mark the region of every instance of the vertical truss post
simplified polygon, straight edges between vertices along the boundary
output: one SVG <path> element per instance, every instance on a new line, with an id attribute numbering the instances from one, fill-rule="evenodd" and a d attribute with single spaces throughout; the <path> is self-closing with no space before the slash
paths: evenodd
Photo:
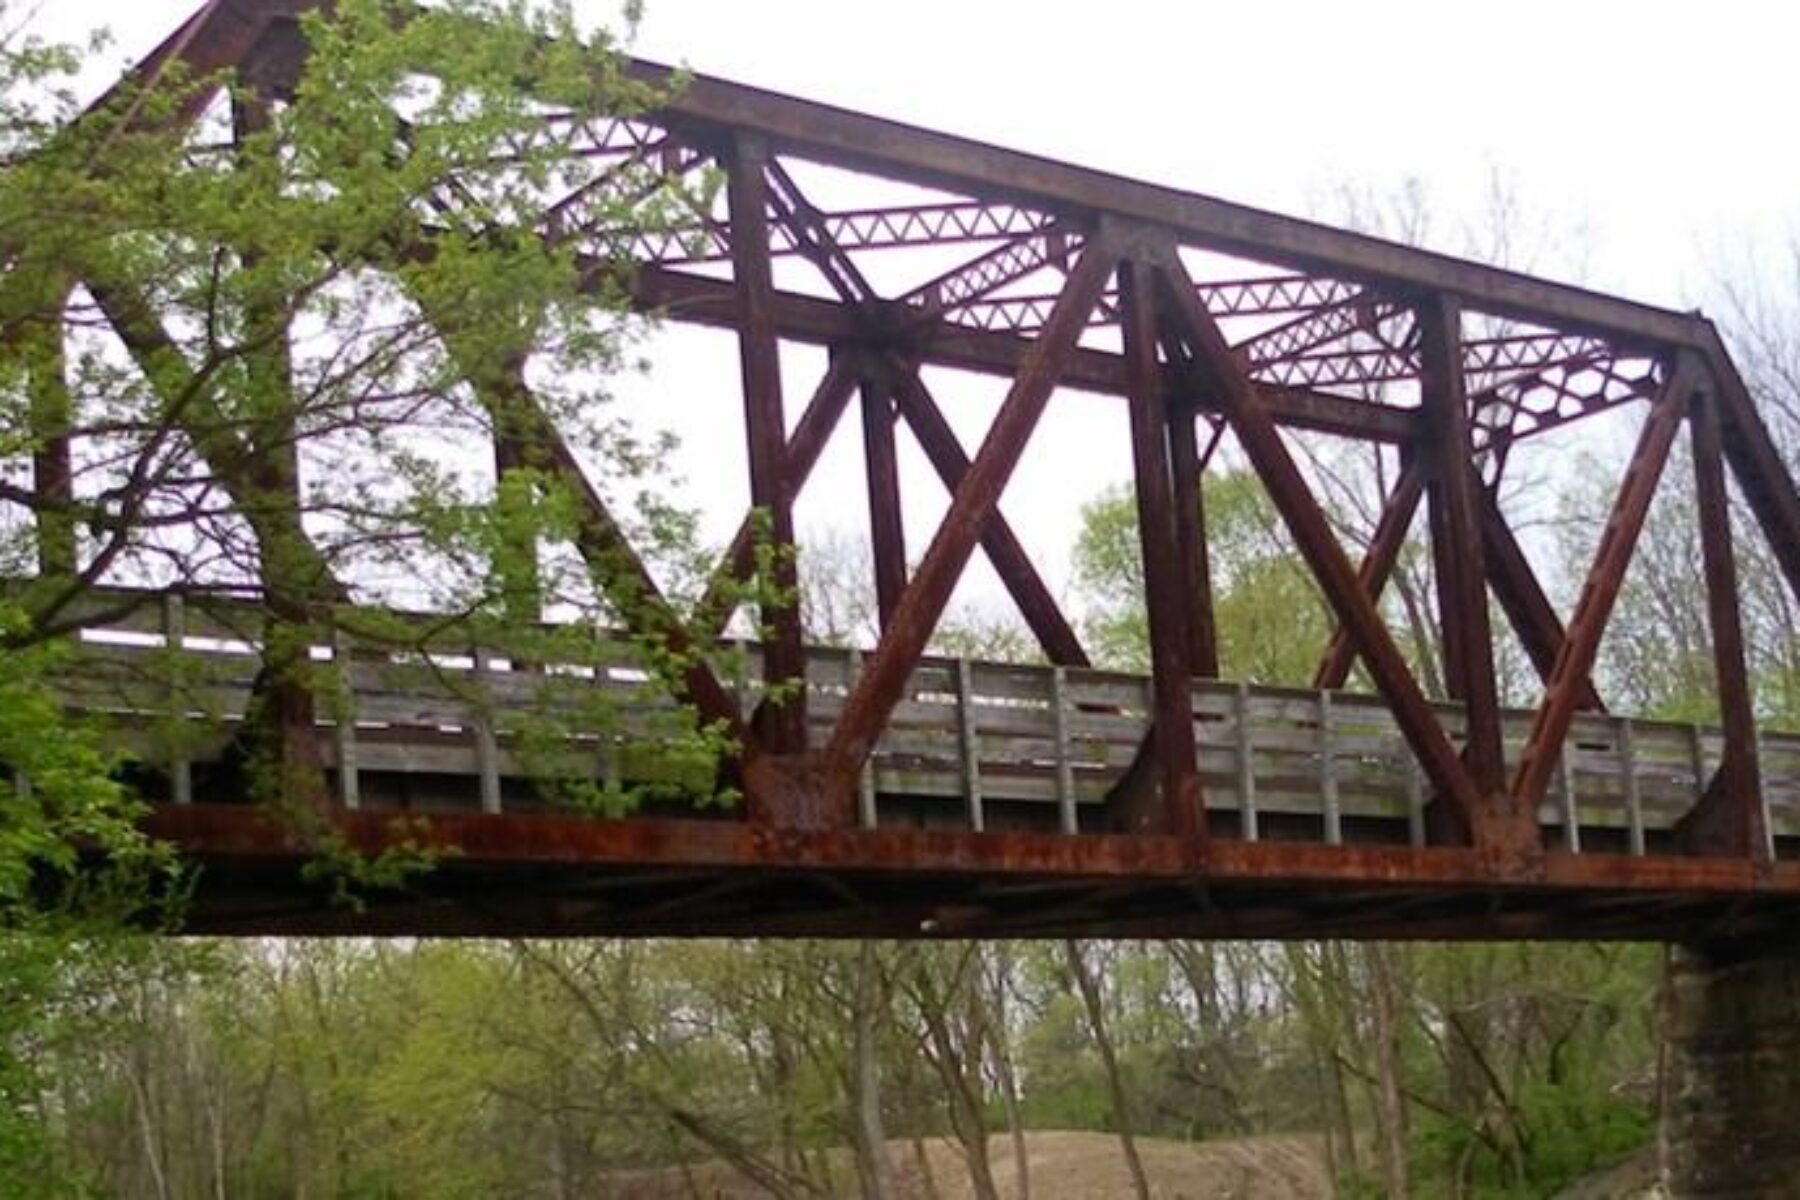
<path id="1" fill-rule="evenodd" d="M 1150 641 L 1154 711 L 1152 737 L 1161 787 L 1163 823 L 1178 836 L 1192 837 L 1204 834 L 1191 689 L 1193 655 L 1184 603 L 1185 564 L 1174 500 L 1173 465 L 1169 440 L 1170 408 L 1162 386 L 1163 371 L 1157 352 L 1156 291 L 1151 267 L 1128 258 L 1118 271 L 1136 498 Z"/>
<path id="2" fill-rule="evenodd" d="M 1423 453 L 1432 476 L 1428 493 L 1444 655 L 1444 677 L 1449 698 L 1463 704 L 1467 727 L 1464 757 L 1485 804 L 1479 818 L 1491 824 L 1503 820 L 1527 845 L 1537 842 L 1534 816 L 1520 823 L 1517 811 L 1499 812 L 1505 787 L 1502 733 L 1480 533 L 1471 467 L 1473 454 L 1462 368 L 1461 307 L 1455 300 L 1438 294 L 1417 305 L 1416 314 L 1421 337 L 1421 389 Z"/>
<path id="3" fill-rule="evenodd" d="M 728 199 L 734 284 L 749 461 L 751 504 L 766 515 L 774 560 L 765 588 L 759 623 L 766 628 L 765 679 L 772 693 L 759 709 L 752 727 L 766 750 L 778 754 L 799 754 L 806 746 L 804 643 L 800 617 L 790 483 L 769 240 L 768 149 L 759 136 L 739 135 L 728 154 Z"/>
<path id="4" fill-rule="evenodd" d="M 1688 358 L 1681 357 L 1661 396 L 1653 402 L 1601 538 L 1560 651 L 1512 778 L 1511 792 L 1516 804 L 1532 812 L 1542 800 L 1575 712 L 1582 685 L 1590 675 L 1604 631 L 1685 410 L 1693 376 Z"/>
<path id="5" fill-rule="evenodd" d="M 1189 645 L 1189 669 L 1192 675 L 1216 679 L 1220 672 L 1202 483 L 1203 465 L 1197 442 L 1196 415 L 1192 405 L 1170 403 L 1167 415 L 1167 437 L 1173 486 L 1174 515 L 1181 568 L 1181 583 L 1187 599 L 1187 630 Z"/>
<path id="6" fill-rule="evenodd" d="M 1738 583 L 1729 498 L 1724 472 L 1722 430 L 1715 389 L 1695 393 L 1689 415 L 1699 528 L 1708 612 L 1723 729 L 1723 758 L 1699 803 L 1677 825 L 1677 836 L 1684 847 L 1697 853 L 1765 857 L 1768 845 L 1764 824 L 1757 739 L 1738 595 Z"/>
<path id="7" fill-rule="evenodd" d="M 822 765 L 829 789 L 848 792 L 901 693 L 983 531 L 991 526 L 999 499 L 1118 259 L 1104 231 L 1089 244 L 1070 274 L 1040 335 L 1030 346 L 981 447 L 953 493 L 948 511 L 896 606 L 893 619 L 870 659 L 868 669 L 847 701 Z"/>
<path id="8" fill-rule="evenodd" d="M 888 627 L 906 579 L 907 566 L 895 434 L 897 415 L 893 383 L 883 362 L 870 362 L 860 378 L 860 397 L 873 564 L 880 627 Z"/>
<path id="9" fill-rule="evenodd" d="M 1481 801 L 1472 777 L 1454 749 L 1374 604 L 1370 601 L 1305 478 L 1287 448 L 1263 398 L 1195 293 L 1194 284 L 1172 246 L 1161 250 L 1165 298 L 1178 322 L 1178 332 L 1193 350 L 1194 366 L 1216 390 L 1220 405 L 1337 618 L 1350 630 L 1352 641 L 1434 787 L 1448 805 L 1441 831 L 1445 840 L 1464 841 L 1473 837 Z"/>

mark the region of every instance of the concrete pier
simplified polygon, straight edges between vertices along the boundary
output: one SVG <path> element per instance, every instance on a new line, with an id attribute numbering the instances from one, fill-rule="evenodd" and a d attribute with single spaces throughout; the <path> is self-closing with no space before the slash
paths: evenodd
<path id="1" fill-rule="evenodd" d="M 1667 1042 L 1660 1152 L 1669 1197 L 1741 1200 L 1800 1197 L 1800 937 L 1792 948 L 1750 957 L 1722 956 L 1686 948 L 1673 950 L 1663 999 Z"/>

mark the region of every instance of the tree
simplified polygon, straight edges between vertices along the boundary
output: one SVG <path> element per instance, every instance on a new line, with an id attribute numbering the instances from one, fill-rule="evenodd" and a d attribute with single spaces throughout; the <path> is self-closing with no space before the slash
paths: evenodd
<path id="1" fill-rule="evenodd" d="M 1214 608 L 1223 677 L 1267 684 L 1305 685 L 1332 631 L 1324 601 L 1285 534 L 1279 518 L 1255 474 L 1245 468 L 1216 471 L 1204 477 L 1204 503 L 1215 592 Z M 1074 555 L 1075 580 L 1086 606 L 1085 630 L 1098 661 L 1119 669 L 1147 671 L 1148 639 L 1135 504 L 1128 489 L 1113 488 L 1086 505 Z"/>
<path id="2" fill-rule="evenodd" d="M 380 0 L 351 0 L 301 19 L 306 52 L 296 73 L 278 53 L 222 78 L 193 78 L 175 61 L 81 115 L 45 120 L 0 189 L 7 258 L 0 298 L 0 342 L 12 346 L 0 407 L 14 457 L 31 459 L 35 483 L 5 496 L 33 520 L 14 522 L 0 561 L 35 564 L 9 645 L 52 639 L 67 629 L 96 585 L 179 587 L 194 602 L 251 587 L 260 610 L 246 633 L 263 660 L 240 746 L 251 791 L 300 819 L 324 797 L 311 720 L 341 692 L 340 663 L 315 664 L 308 647 L 336 635 L 431 656 L 479 645 L 518 662 L 606 663 L 596 626 L 637 629 L 637 659 L 659 690 L 681 689 L 685 665 L 701 652 L 681 637 L 673 599 L 698 587 L 692 524 L 685 513 L 637 494 L 653 473 L 659 447 L 606 415 L 606 378 L 623 365 L 636 329 L 622 295 L 631 238 L 709 200 L 710 183 L 605 150 L 607 131 L 657 98 L 621 76 L 609 36 L 582 31 L 567 5 L 455 0 L 396 21 Z M 616 728 L 617 697 L 545 672 L 535 703 L 509 708 L 502 731 L 556 796 L 616 810 L 628 798 L 589 779 L 588 758 L 568 751 L 568 731 Z M 643 735 L 662 746 L 673 789 L 712 798 L 709 764 L 725 745 L 719 731 L 682 714 Z M 447 617 L 429 624 L 382 616 L 371 605 L 425 606 Z M 473 438 L 495 446 L 489 462 L 462 449 Z"/>
<path id="3" fill-rule="evenodd" d="M 308 813 L 326 794 L 311 732 L 314 712 L 341 692 L 340 663 L 317 664 L 308 649 L 338 631 L 387 649 L 457 653 L 478 639 L 522 661 L 596 661 L 596 639 L 577 625 L 539 629 L 537 614 L 560 611 L 592 626 L 642 615 L 646 578 L 677 595 L 698 577 L 686 515 L 636 498 L 658 449 L 605 415 L 606 377 L 625 363 L 636 327 L 623 313 L 623 244 L 686 205 L 707 203 L 711 183 L 591 150 L 606 129 L 657 98 L 619 76 L 611 37 L 578 29 L 568 6 L 454 0 L 396 23 L 387 3 L 350 0 L 304 18 L 304 70 L 278 52 L 227 76 L 199 77 L 168 60 L 79 113 L 66 82 L 83 54 L 31 40 L 14 4 L 0 9 L 0 426 L 0 768 L 0 906 L 8 984 L 0 998 L 0 1189 L 18 1196 L 80 1184 L 77 1172 L 48 1169 L 60 1046 L 111 1046 L 129 973 L 171 958 L 120 931 L 122 918 L 160 920 L 151 903 L 180 896 L 167 854 L 138 833 L 143 797 L 168 787 L 157 770 L 178 752 L 169 730 L 117 730 L 71 722 L 61 704 L 79 688 L 130 688 L 63 637 L 98 606 L 119 612 L 145 602 L 114 585 L 170 587 L 239 628 L 262 665 L 236 755 L 248 788 L 330 844 Z M 547 674 L 536 711 L 510 733 L 558 794 L 616 808 L 626 797 L 578 782 L 555 753 L 571 720 L 605 730 L 610 715 Z M 649 734 L 673 759 L 714 757 L 723 740 L 685 715 Z M 345 602 L 438 605 L 453 615 L 434 629 Z M 663 636 L 639 643 L 657 687 L 681 669 Z M 204 696 L 209 679 L 167 654 L 151 668 Z M 473 460 L 458 447 L 473 435 L 497 441 L 497 461 Z M 159 1193 L 179 1190 L 142 1137 Z M 652 575 L 635 574 L 620 534 L 632 535 Z M 606 484 L 590 495 L 579 467 L 601 467 Z M 606 502 L 633 504 L 633 516 L 602 522 Z M 152 1088 L 133 1107 L 153 1127 Z"/>

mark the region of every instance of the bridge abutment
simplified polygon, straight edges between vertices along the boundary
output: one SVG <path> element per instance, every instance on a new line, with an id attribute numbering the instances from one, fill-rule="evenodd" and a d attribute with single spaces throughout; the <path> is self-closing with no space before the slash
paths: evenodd
<path id="1" fill-rule="evenodd" d="M 1800 1197 L 1800 948 L 1742 958 L 1678 947 L 1672 954 L 1664 992 L 1666 1054 L 1659 1153 L 1671 1197 L 1743 1200 L 1766 1197 Z"/>

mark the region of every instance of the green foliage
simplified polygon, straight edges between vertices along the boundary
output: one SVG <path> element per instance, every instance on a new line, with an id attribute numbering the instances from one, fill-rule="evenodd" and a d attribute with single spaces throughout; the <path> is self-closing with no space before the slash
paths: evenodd
<path id="1" fill-rule="evenodd" d="M 8 775 L 0 790 L 0 1040 L 0 1192 L 21 1197 L 73 1194 L 59 1179 L 51 1121 L 59 1077 L 51 1056 L 64 1048 L 79 1047 L 116 1032 L 105 1001 L 107 989 L 130 979 L 152 959 L 144 934 L 126 925 L 127 921 L 156 923 L 174 917 L 182 890 L 168 849 L 144 836 L 136 823 L 144 808 L 115 777 L 119 761 L 97 727 L 71 719 L 51 698 L 43 682 L 67 651 L 41 644 L 0 655 L 0 764 Z M 19 628 L 19 615 L 8 606 L 0 606 L 0 630 Z"/>
<path id="2" fill-rule="evenodd" d="M 36 550 L 54 544 L 110 582 L 256 587 L 270 604 L 256 639 L 265 670 L 239 740 L 250 792 L 318 844 L 320 875 L 361 886 L 400 881 L 430 859 L 412 851 L 361 865 L 309 812 L 325 795 L 316 767 L 291 761 L 278 727 L 346 704 L 344 673 L 308 648 L 340 637 L 402 657 L 395 673 L 433 676 L 485 714 L 547 799 L 614 816 L 649 798 L 716 804 L 736 799 L 717 784 L 729 734 L 663 702 L 709 645 L 676 653 L 663 635 L 671 618 L 646 592 L 638 568 L 598 535 L 583 470 L 679 613 L 706 581 L 693 515 L 655 496 L 666 440 L 641 436 L 609 411 L 607 379 L 625 366 L 644 325 L 629 316 L 623 294 L 632 239 L 710 208 L 716 176 L 664 176 L 656 164 L 600 162 L 582 151 L 614 121 L 641 113 L 663 93 L 625 78 L 612 36 L 580 27 L 566 1 L 450 0 L 396 20 L 386 0 L 350 0 L 301 17 L 309 52 L 297 81 L 271 97 L 238 78 L 185 79 L 178 66 L 80 117 L 53 84 L 80 56 L 20 43 L 6 47 L 0 75 L 16 156 L 0 191 L 8 269 L 0 279 L 0 330 L 23 347 L 0 380 L 0 452 L 19 456 L 65 440 L 106 451 L 81 457 L 74 495 L 0 535 L 0 559 L 10 576 L 37 571 Z M 80 587 L 53 565 L 22 593 L 18 643 L 40 639 Z M 495 659 L 553 665 L 501 698 L 471 673 L 440 668 L 478 645 Z M 192 722 L 162 722 L 149 733 L 158 759 L 218 744 Z M 340 606 L 343 595 L 442 614 L 430 623 Z M 175 661 L 166 678 L 206 709 L 212 694 L 196 669 Z M 465 452 L 471 438 L 511 448 L 498 479 Z M 185 104 L 220 82 L 230 94 L 190 128 Z M 638 683 L 630 702 L 591 684 L 598 674 Z"/>
<path id="3" fill-rule="evenodd" d="M 1203 497 L 1215 594 L 1215 615 L 1223 677 L 1259 683 L 1301 685 L 1309 679 L 1332 629 L 1321 597 L 1287 538 L 1279 518 L 1255 474 L 1246 468 L 1206 474 Z M 1075 580 L 1087 605 L 1085 631 L 1098 661 L 1120 669 L 1145 670 L 1148 664 L 1148 641 L 1135 503 L 1129 487 L 1110 490 L 1085 506 L 1074 557 Z"/>

